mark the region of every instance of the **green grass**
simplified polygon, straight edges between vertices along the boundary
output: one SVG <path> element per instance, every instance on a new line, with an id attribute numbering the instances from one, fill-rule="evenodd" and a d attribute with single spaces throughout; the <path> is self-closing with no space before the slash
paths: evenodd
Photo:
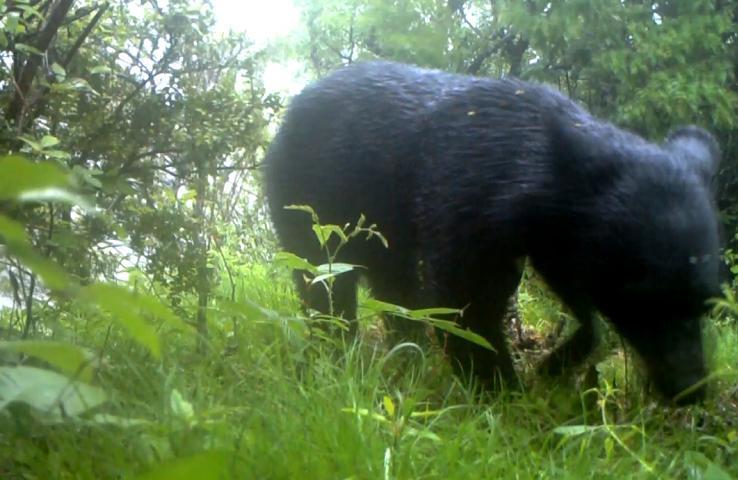
<path id="1" fill-rule="evenodd" d="M 89 414 L 83 419 L 68 419 L 49 424 L 42 415 L 18 404 L 0 416 L 0 478 L 126 478 L 149 471 L 151 478 L 217 478 L 220 470 L 223 478 L 330 479 L 643 478 L 718 479 L 738 477 L 738 396 L 734 363 L 738 355 L 738 327 L 727 320 L 709 329 L 716 375 L 710 398 L 703 406 L 679 409 L 665 408 L 644 392 L 630 358 L 626 384 L 622 354 L 604 354 L 593 390 L 580 378 L 546 384 L 531 372 L 535 354 L 523 354 L 519 364 L 525 389 L 484 396 L 455 378 L 437 346 L 389 348 L 371 332 L 354 342 L 318 340 L 298 317 L 298 305 L 285 274 L 252 264 L 237 272 L 235 305 L 248 300 L 280 315 L 237 315 L 227 302 L 215 302 L 210 317 L 209 353 L 198 355 L 193 337 L 163 331 L 164 353 L 159 362 L 121 333 L 91 319 L 80 319 L 74 340 L 104 355 L 95 380 L 112 396 L 110 402 L 97 412 L 110 415 L 107 420 Z M 523 293 L 522 314 L 535 333 L 552 326 L 543 317 L 556 314 L 556 303 Z M 230 283 L 220 293 L 230 292 Z"/>

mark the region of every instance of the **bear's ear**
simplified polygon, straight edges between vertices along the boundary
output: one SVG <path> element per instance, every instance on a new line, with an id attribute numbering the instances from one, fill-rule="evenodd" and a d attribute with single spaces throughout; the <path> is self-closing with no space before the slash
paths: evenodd
<path id="1" fill-rule="evenodd" d="M 678 128 L 670 133 L 665 140 L 665 147 L 682 155 L 685 161 L 689 162 L 691 167 L 695 169 L 705 182 L 709 184 L 717 172 L 720 162 L 721 153 L 717 142 L 711 134 L 701 128 L 694 126 L 687 126 Z"/>

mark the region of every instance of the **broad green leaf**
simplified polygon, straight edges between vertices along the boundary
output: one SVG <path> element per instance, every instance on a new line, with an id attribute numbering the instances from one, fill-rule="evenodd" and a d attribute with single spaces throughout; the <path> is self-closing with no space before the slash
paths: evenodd
<path id="1" fill-rule="evenodd" d="M 227 478 L 226 473 L 229 465 L 231 465 L 231 454 L 221 451 L 207 451 L 191 456 L 177 459 L 167 462 L 162 463 L 137 478 L 141 480 L 220 480 Z"/>
<path id="2" fill-rule="evenodd" d="M 464 339 L 489 350 L 495 351 L 494 347 L 483 337 L 469 330 L 463 329 L 453 322 L 434 319 L 424 319 L 434 327 L 447 332 Z"/>
<path id="3" fill-rule="evenodd" d="M 20 202 L 53 202 L 79 206 L 88 213 L 93 213 L 95 210 L 93 205 L 81 196 L 64 189 L 53 187 L 23 191 L 15 199 Z"/>
<path id="4" fill-rule="evenodd" d="M 181 195 L 180 200 L 182 201 L 195 200 L 197 197 L 197 191 L 193 189 L 189 190 L 188 190 Z"/>
<path id="5" fill-rule="evenodd" d="M 60 80 L 64 80 L 66 76 L 66 72 L 64 68 L 60 65 L 55 62 L 51 65 L 51 69 L 54 73 Z"/>
<path id="6" fill-rule="evenodd" d="M 227 315 L 245 318 L 261 318 L 263 314 L 260 308 L 250 302 L 243 302 L 245 303 L 236 302 L 224 299 L 219 299 L 217 303 L 217 311 Z"/>
<path id="7" fill-rule="evenodd" d="M 401 316 L 410 316 L 410 310 L 406 308 L 396 305 L 371 298 L 363 302 L 362 306 L 377 313 L 389 313 Z"/>
<path id="8" fill-rule="evenodd" d="M 338 275 L 342 273 L 343 272 L 330 272 L 332 273 L 327 273 L 318 275 L 314 277 L 310 280 L 310 285 L 314 285 L 320 283 L 325 282 L 325 281 L 338 276 Z"/>
<path id="9" fill-rule="evenodd" d="M 80 292 L 80 298 L 96 305 L 100 308 L 109 312 L 117 323 L 125 329 L 134 340 L 144 346 L 156 357 L 160 357 L 160 343 L 158 335 L 153 326 L 143 319 L 140 312 L 141 306 L 135 297 L 126 288 L 103 284 L 94 284 L 82 288 Z"/>
<path id="10" fill-rule="evenodd" d="M 73 286 L 73 283 L 62 269 L 58 265 L 36 253 L 31 246 L 28 240 L 25 232 L 21 224 L 4 216 L 0 215 L 0 237 L 2 237 L 9 253 L 17 258 L 27 267 L 33 272 L 38 275 L 46 286 L 53 290 L 63 290 Z"/>
<path id="11" fill-rule="evenodd" d="M 0 200 L 10 200 L 15 199 L 23 192 L 31 190 L 40 190 L 52 188 L 63 189 L 70 187 L 70 176 L 55 163 L 47 162 L 34 163 L 19 155 L 0 156 Z"/>
<path id="12" fill-rule="evenodd" d="M 275 255 L 275 262 L 281 265 L 288 267 L 292 269 L 305 270 L 311 272 L 316 272 L 317 268 L 305 259 L 302 258 L 292 253 L 283 251 L 279 252 Z"/>
<path id="13" fill-rule="evenodd" d="M 324 225 L 313 224 L 312 228 L 321 246 L 324 247 L 329 242 L 332 235 L 335 234 L 344 242 L 349 241 L 346 235 L 341 227 L 332 224 Z"/>
<path id="14" fill-rule="evenodd" d="M 39 276 L 45 286 L 52 290 L 61 291 L 69 290 L 75 288 L 76 284 L 67 274 L 64 270 L 51 260 L 43 257 L 31 250 L 27 250 L 21 251 L 11 250 L 11 253 L 33 272 Z"/>
<path id="15" fill-rule="evenodd" d="M 46 135 L 41 138 L 40 143 L 42 147 L 42 148 L 46 148 L 57 145 L 59 142 L 58 138 L 55 137 L 50 135 Z"/>
<path id="16" fill-rule="evenodd" d="M 322 264 L 316 267 L 316 273 L 342 273 L 354 270 L 356 268 L 360 267 L 362 266 L 352 264 L 336 262 L 331 264 Z"/>
<path id="17" fill-rule="evenodd" d="M 10 219 L 10 218 L 0 215 L 0 236 L 9 248 L 31 248 L 30 244 L 27 238 L 26 233 L 23 227 L 20 223 Z"/>
<path id="18" fill-rule="evenodd" d="M 16 341 L 0 342 L 0 350 L 23 353 L 40 359 L 57 368 L 69 376 L 77 378 L 88 382 L 92 380 L 91 356 L 84 350 L 72 344 L 53 341 L 25 340 L 23 341 Z"/>
<path id="19" fill-rule="evenodd" d="M 128 298 L 130 304 L 140 309 L 144 313 L 164 321 L 166 324 L 175 329 L 187 333 L 194 333 L 193 329 L 179 317 L 173 313 L 171 309 L 156 298 L 152 296 L 138 292 L 134 292 L 122 287 L 106 285 L 117 289 L 120 295 Z"/>
<path id="20" fill-rule="evenodd" d="M 695 450 L 690 450 L 685 453 L 685 459 L 699 468 L 704 469 L 701 478 L 708 480 L 729 480 L 734 478 L 720 466 L 714 462 L 703 453 Z"/>
<path id="21" fill-rule="evenodd" d="M 234 302 L 224 299 L 218 299 L 218 310 L 226 314 L 241 317 L 250 320 L 257 320 L 266 318 L 273 319 L 280 318 L 279 314 L 271 310 L 262 307 L 247 299 L 239 302 Z"/>
<path id="22" fill-rule="evenodd" d="M 323 264 L 317 267 L 316 272 L 320 274 L 316 276 L 310 282 L 312 285 L 323 282 L 329 279 L 337 276 L 341 274 L 352 270 L 359 266 L 345 263 L 334 263 L 332 264 Z"/>
<path id="23" fill-rule="evenodd" d="M 22 2 L 16 2 L 13 6 L 21 10 L 25 13 L 26 18 L 33 16 L 37 17 L 37 20 L 44 21 L 44 17 L 39 11 L 38 9 L 33 6 L 21 3 Z"/>
<path id="24" fill-rule="evenodd" d="M 72 78 L 67 81 L 62 83 L 68 84 L 73 89 L 79 91 L 83 91 L 97 96 L 99 94 L 85 79 L 81 78 Z"/>
<path id="25" fill-rule="evenodd" d="M 76 416 L 98 406 L 107 400 L 105 393 L 100 388 L 76 381 L 72 381 L 63 375 L 55 372 L 38 368 L 25 366 L 2 366 L 0 370 L 0 411 L 12 402 L 21 402 L 29 405 L 35 409 L 55 417 Z"/>
<path id="26" fill-rule="evenodd" d="M 62 150 L 54 149 L 47 149 L 43 151 L 43 155 L 46 157 L 55 159 L 66 160 L 72 156 L 67 152 Z"/>
<path id="27" fill-rule="evenodd" d="M 111 68 L 107 66 L 101 65 L 102 66 L 97 66 L 90 69 L 90 73 L 93 74 L 104 74 L 111 73 L 112 69 Z"/>
<path id="28" fill-rule="evenodd" d="M 178 390 L 173 389 L 170 396 L 170 407 L 173 414 L 176 417 L 189 422 L 193 420 L 195 415 L 194 413 L 194 409 L 191 403 L 184 399 L 184 398 Z"/>
<path id="29" fill-rule="evenodd" d="M 15 48 L 19 51 L 26 53 L 39 55 L 43 55 L 43 52 L 37 48 L 27 44 L 21 43 L 16 43 Z"/>
<path id="30" fill-rule="evenodd" d="M 43 148 L 40 143 L 41 142 L 38 142 L 34 139 L 26 135 L 21 135 L 17 138 L 22 141 L 32 149 L 35 151 L 39 151 L 39 152 L 44 149 Z"/>
<path id="31" fill-rule="evenodd" d="M 383 406 L 389 417 L 394 417 L 395 415 L 395 406 L 391 398 L 387 395 L 384 395 L 386 396 L 383 396 Z"/>
<path id="32" fill-rule="evenodd" d="M 734 477 L 716 463 L 709 461 L 708 465 L 704 472 L 704 480 L 734 480 Z"/>
<path id="33" fill-rule="evenodd" d="M 92 170 L 78 165 L 73 167 L 72 171 L 76 177 L 86 184 L 98 189 L 103 189 L 103 183 L 97 177 L 103 173 L 98 170 Z"/>

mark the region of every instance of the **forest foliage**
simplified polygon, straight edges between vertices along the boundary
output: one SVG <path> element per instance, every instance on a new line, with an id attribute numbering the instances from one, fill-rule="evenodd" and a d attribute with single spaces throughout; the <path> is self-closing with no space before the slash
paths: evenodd
<path id="1" fill-rule="evenodd" d="M 300 27 L 288 37 L 258 48 L 246 33 L 219 29 L 213 5 L 204 0 L 0 0 L 0 474 L 1 478 L 328 478 L 488 478 L 508 476 L 730 478 L 738 477 L 737 323 L 738 141 L 735 137 L 738 101 L 738 2 L 727 0 L 293 0 L 301 15 Z M 554 85 L 599 116 L 658 142 L 674 125 L 695 123 L 716 134 L 724 153 L 716 184 L 726 240 L 725 261 L 732 274 L 706 331 L 714 353 L 714 391 L 706 405 L 689 409 L 660 409 L 632 383 L 641 381 L 613 335 L 612 355 L 578 381 L 581 395 L 534 384 L 526 395 L 479 399 L 471 388 L 453 378 L 438 346 L 427 350 L 411 345 L 382 347 L 377 315 L 389 311 L 432 324 L 431 312 L 413 312 L 362 297 L 363 338 L 354 343 L 321 334 L 320 321 L 302 313 L 290 285 L 289 260 L 280 259 L 261 191 L 259 165 L 289 99 L 265 85 L 264 72 L 270 65 L 297 61 L 311 79 L 346 64 L 380 57 L 455 72 L 496 77 L 510 75 Z M 519 290 L 520 334 L 542 349 L 566 314 L 534 276 Z M 525 373 L 537 354 L 528 352 L 518 362 Z"/>

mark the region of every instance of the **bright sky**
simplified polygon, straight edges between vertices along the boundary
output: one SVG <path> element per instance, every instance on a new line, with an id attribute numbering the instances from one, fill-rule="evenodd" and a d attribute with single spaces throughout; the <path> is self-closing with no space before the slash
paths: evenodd
<path id="1" fill-rule="evenodd" d="M 212 0 L 215 14 L 220 28 L 224 30 L 230 29 L 234 31 L 245 32 L 254 43 L 257 48 L 264 48 L 272 42 L 286 38 L 300 27 L 300 16 L 299 11 L 292 0 Z M 264 76 L 264 83 L 267 91 L 291 94 L 298 93 L 307 81 L 302 72 L 302 66 L 297 60 L 284 63 L 272 62 L 266 65 Z"/>

